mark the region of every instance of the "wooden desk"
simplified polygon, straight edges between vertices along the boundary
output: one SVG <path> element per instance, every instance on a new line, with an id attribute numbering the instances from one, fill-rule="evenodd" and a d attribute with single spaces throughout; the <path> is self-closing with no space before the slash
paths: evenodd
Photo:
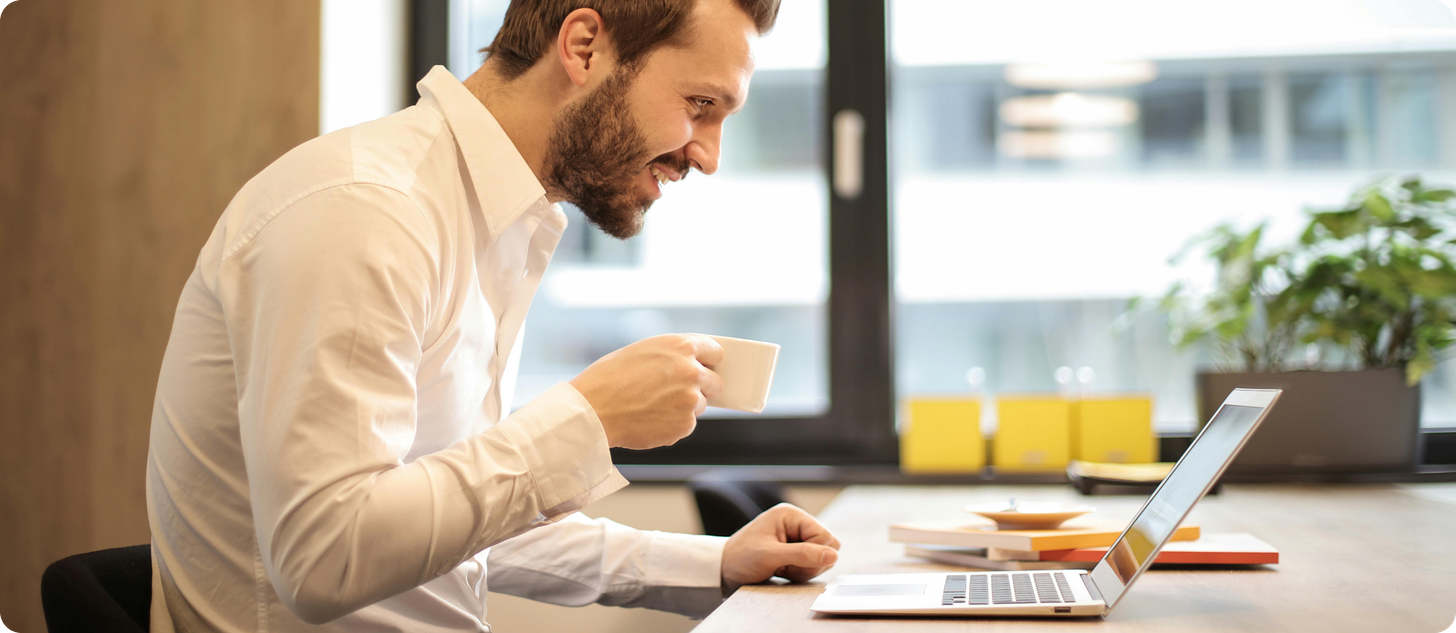
<path id="1" fill-rule="evenodd" d="M 1108 631 L 1145 631 L 1436 632 L 1446 630 L 1456 615 L 1456 505 L 1410 492 L 1414 486 L 1381 485 L 1225 485 L 1223 495 L 1207 497 L 1196 506 L 1190 518 L 1210 532 L 1251 532 L 1281 550 L 1280 565 L 1218 570 L 1152 570 L 1144 574 L 1107 619 L 907 619 L 816 616 L 808 608 L 833 574 L 909 571 L 947 571 L 955 569 L 905 558 L 902 545 L 887 542 L 887 526 L 892 522 L 957 518 L 966 503 L 1004 499 L 1077 501 L 1097 505 L 1099 514 L 1131 518 L 1144 499 L 1137 497 L 1079 497 L 1067 487 L 934 487 L 854 486 L 846 489 L 820 516 L 842 541 L 841 563 L 814 584 L 744 586 L 696 629 L 696 633 L 793 633 L 933 631 L 1031 631 L 1077 629 Z"/>

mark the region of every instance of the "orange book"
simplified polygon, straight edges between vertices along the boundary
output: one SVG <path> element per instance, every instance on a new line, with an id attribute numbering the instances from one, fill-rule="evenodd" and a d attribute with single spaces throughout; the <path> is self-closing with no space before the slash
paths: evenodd
<path id="1" fill-rule="evenodd" d="M 1160 552 L 1154 562 L 1168 564 L 1277 564 L 1279 560 L 1278 551 L 1267 543 L 1250 534 L 1244 533 L 1204 534 L 1196 540 L 1169 542 Z M 993 560 L 1047 561 L 1076 562 L 1096 562 L 1102 558 L 1109 546 L 1099 546 L 1064 550 L 1018 551 L 999 549 L 988 549 L 986 556 Z"/>
<path id="2" fill-rule="evenodd" d="M 994 523 L 961 520 L 933 522 L 896 524 L 890 526 L 889 540 L 893 542 L 950 546 L 968 548 L 995 548 L 1005 550 L 1033 551 L 1060 550 L 1110 546 L 1128 525 L 1119 521 L 1074 520 L 1059 528 L 1048 530 L 998 530 Z M 1199 526 L 1185 523 L 1175 531 L 1172 540 L 1194 540 L 1200 536 Z"/>
<path id="3" fill-rule="evenodd" d="M 1092 569 L 1105 553 L 1107 547 L 1031 552 L 1037 557 L 1022 559 L 998 559 L 988 556 L 991 552 L 983 548 L 959 548 L 946 546 L 906 544 L 906 555 L 950 565 L 1001 571 L 1025 571 L 1059 569 Z M 1172 542 L 1167 544 L 1154 561 L 1155 564 L 1175 564 L 1208 565 L 1224 564 L 1239 565 L 1276 564 L 1280 561 L 1278 551 L 1260 539 L 1249 534 L 1204 534 L 1199 540 Z"/>

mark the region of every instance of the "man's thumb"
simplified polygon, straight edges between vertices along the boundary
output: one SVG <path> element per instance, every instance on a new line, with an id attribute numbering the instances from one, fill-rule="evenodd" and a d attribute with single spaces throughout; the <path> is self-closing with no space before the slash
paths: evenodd
<path id="1" fill-rule="evenodd" d="M 781 545 L 783 564 L 807 568 L 825 567 L 834 564 L 838 558 L 838 554 L 833 548 L 822 545 L 807 543 L 787 543 Z"/>

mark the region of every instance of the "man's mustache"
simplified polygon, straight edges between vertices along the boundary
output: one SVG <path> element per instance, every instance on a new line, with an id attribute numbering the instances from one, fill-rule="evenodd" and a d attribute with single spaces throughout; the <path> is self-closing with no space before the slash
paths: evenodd
<path id="1" fill-rule="evenodd" d="M 686 178 L 690 169 L 690 162 L 684 157 L 673 154 L 664 154 L 650 161 L 648 165 L 660 165 L 665 167 L 680 175 L 679 180 Z"/>

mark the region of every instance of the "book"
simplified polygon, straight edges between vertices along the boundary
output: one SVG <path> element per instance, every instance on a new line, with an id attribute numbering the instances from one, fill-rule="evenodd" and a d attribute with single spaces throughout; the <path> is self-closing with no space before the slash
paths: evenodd
<path id="1" fill-rule="evenodd" d="M 1067 474 L 1072 478 L 1087 478 L 1114 483 L 1141 484 L 1155 485 L 1161 482 L 1173 468 L 1174 464 L 1170 462 L 1146 463 L 1104 463 L 1085 461 L 1073 461 L 1068 465 Z"/>
<path id="2" fill-rule="evenodd" d="M 909 557 L 918 558 L 949 565 L 996 571 L 1037 571 L 1067 569 L 1080 569 L 1091 570 L 1097 562 L 1056 561 L 993 560 L 987 557 L 985 548 L 963 548 L 951 546 L 905 544 L 905 554 Z"/>
<path id="3" fill-rule="evenodd" d="M 994 522 L 948 521 L 894 524 L 889 527 L 889 541 L 922 545 L 940 545 L 967 548 L 994 548 L 1025 551 L 1061 550 L 1091 547 L 1106 547 L 1111 545 L 1127 526 L 1119 521 L 1075 520 L 1069 524 L 1053 530 L 997 530 Z M 1193 540 L 1199 538 L 1199 526 L 1185 523 L 1175 531 L 1172 540 L 1179 541 Z"/>
<path id="4" fill-rule="evenodd" d="M 1105 554 L 1107 547 L 1084 548 L 1035 552 L 1037 559 L 995 559 L 987 548 L 959 548 L 947 546 L 908 544 L 906 548 L 906 555 L 954 565 L 1005 571 L 1060 569 L 1091 569 Z M 1198 540 L 1169 542 L 1159 553 L 1154 564 L 1233 564 L 1246 565 L 1279 563 L 1279 554 L 1277 549 L 1253 535 L 1245 533 L 1204 534 Z"/>

